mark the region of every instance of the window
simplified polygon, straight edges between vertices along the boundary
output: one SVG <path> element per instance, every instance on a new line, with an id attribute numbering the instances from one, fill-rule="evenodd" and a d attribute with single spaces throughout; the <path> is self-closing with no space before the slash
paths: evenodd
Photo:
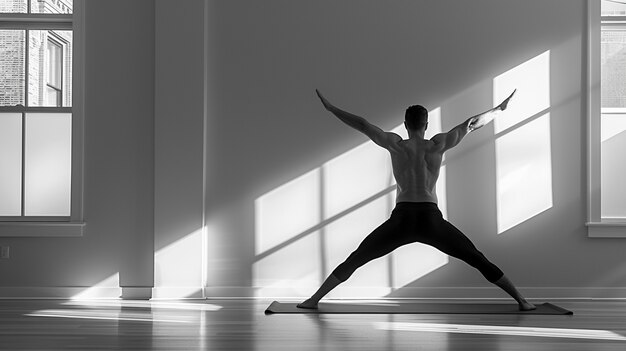
<path id="1" fill-rule="evenodd" d="M 46 106 L 50 106 L 61 107 L 63 103 L 63 91 L 62 87 L 63 63 L 62 45 L 54 40 L 48 38 L 47 47 L 47 61 L 46 74 L 47 78 L 45 100 Z"/>
<path id="2" fill-rule="evenodd" d="M 46 236 L 46 231 L 56 235 L 80 235 L 75 229 L 82 226 L 82 95 L 82 83 L 73 73 L 81 70 L 82 53 L 75 50 L 75 37 L 82 38 L 80 29 L 82 16 L 77 16 L 74 11 L 77 4 L 78 15 L 83 10 L 78 0 L 0 0 L 0 236 Z M 38 230 L 34 231 L 31 223 L 36 224 Z M 50 231 L 45 227 L 56 228 Z"/>
<path id="3" fill-rule="evenodd" d="M 623 153 L 626 148 L 626 0 L 589 0 L 589 28 L 588 84 L 589 88 L 588 159 L 588 224 L 590 236 L 626 237 L 626 188 L 622 180 L 626 171 L 626 162 L 623 157 Z"/>

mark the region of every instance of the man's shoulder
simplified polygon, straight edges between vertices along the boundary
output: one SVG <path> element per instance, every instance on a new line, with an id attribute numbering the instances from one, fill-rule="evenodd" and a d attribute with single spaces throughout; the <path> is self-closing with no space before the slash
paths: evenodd
<path id="1" fill-rule="evenodd" d="M 393 132 L 385 132 L 385 136 L 386 142 L 385 148 L 391 151 L 392 150 L 396 150 L 402 147 L 402 142 L 404 141 L 401 136 Z"/>
<path id="2" fill-rule="evenodd" d="M 388 137 L 391 140 L 397 143 L 403 141 L 403 138 L 399 135 L 393 132 L 385 132 L 385 133 Z"/>

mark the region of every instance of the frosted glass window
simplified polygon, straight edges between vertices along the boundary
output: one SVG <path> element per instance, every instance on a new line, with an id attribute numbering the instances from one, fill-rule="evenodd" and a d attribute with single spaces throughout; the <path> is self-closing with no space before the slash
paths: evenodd
<path id="1" fill-rule="evenodd" d="M 604 18 L 601 32 L 600 51 L 601 85 L 601 168 L 601 219 L 606 220 L 615 220 L 622 221 L 626 216 L 626 192 L 623 181 L 626 164 L 623 155 L 626 145 L 626 25 Z M 602 8 L 603 16 L 626 16 L 626 5 L 605 1 Z"/>
<path id="2" fill-rule="evenodd" d="M 601 123 L 601 217 L 604 219 L 622 219 L 626 218 L 626 187 L 624 184 L 624 175 L 626 172 L 626 162 L 623 155 L 626 148 L 626 111 L 623 113 L 608 113 L 602 115 Z"/>
<path id="3" fill-rule="evenodd" d="M 21 216 L 21 178 L 22 146 L 22 115 L 18 113 L 0 113 L 0 216 Z"/>
<path id="4" fill-rule="evenodd" d="M 70 216 L 71 164 L 71 113 L 27 113 L 26 117 L 25 170 L 25 216 Z"/>

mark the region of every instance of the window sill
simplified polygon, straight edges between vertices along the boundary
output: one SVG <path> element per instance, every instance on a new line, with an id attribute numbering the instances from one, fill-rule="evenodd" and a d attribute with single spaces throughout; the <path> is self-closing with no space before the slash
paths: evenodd
<path id="1" fill-rule="evenodd" d="M 587 222 L 586 224 L 588 231 L 588 237 L 595 238 L 626 238 L 626 222 Z"/>
<path id="2" fill-rule="evenodd" d="M 0 237 L 79 237 L 83 236 L 84 228 L 86 223 L 82 222 L 0 222 Z"/>

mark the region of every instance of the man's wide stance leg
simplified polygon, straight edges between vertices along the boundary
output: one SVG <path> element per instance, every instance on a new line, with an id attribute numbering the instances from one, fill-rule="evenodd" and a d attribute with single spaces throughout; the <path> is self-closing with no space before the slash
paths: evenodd
<path id="1" fill-rule="evenodd" d="M 443 219 L 436 225 L 432 235 L 427 237 L 426 243 L 435 247 L 447 254 L 462 260 L 480 271 L 487 280 L 499 287 L 512 297 L 518 302 L 520 310 L 532 310 L 536 308 L 533 304 L 529 303 L 525 299 L 512 283 L 497 266 L 488 260 L 463 233 L 450 223 Z"/>
<path id="2" fill-rule="evenodd" d="M 383 256 L 393 251 L 398 247 L 408 243 L 399 233 L 401 228 L 401 220 L 392 214 L 391 218 L 377 228 L 363 240 L 356 250 L 350 254 L 344 262 L 337 266 L 316 292 L 308 299 L 298 305 L 298 307 L 314 309 L 322 298 L 338 285 L 348 279 L 358 268 L 375 259 Z"/>

